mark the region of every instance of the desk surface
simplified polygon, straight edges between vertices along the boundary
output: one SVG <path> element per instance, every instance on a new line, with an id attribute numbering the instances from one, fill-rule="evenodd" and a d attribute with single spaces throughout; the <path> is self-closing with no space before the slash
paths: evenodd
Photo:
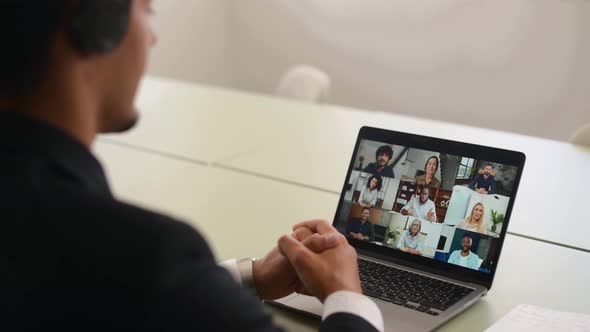
<path id="1" fill-rule="evenodd" d="M 257 149 L 260 145 L 265 145 L 271 138 L 280 136 L 284 128 L 284 121 L 290 121 L 289 117 L 296 114 L 299 104 L 273 104 L 274 98 L 260 95 L 241 93 L 229 90 L 191 84 L 160 78 L 146 78 L 141 84 L 136 104 L 140 114 L 140 124 L 128 133 L 102 136 L 101 140 L 121 143 L 164 154 L 176 156 L 205 164 L 234 157 Z"/>
<path id="2" fill-rule="evenodd" d="M 281 235 L 290 233 L 292 225 L 303 220 L 319 218 L 330 220 L 335 212 L 338 196 L 330 193 L 320 192 L 211 167 L 207 167 L 187 161 L 164 157 L 148 152 L 135 150 L 107 143 L 96 143 L 95 151 L 105 167 L 109 181 L 115 195 L 124 200 L 172 215 L 190 224 L 204 233 L 219 260 L 247 255 L 256 257 L 264 255 L 276 242 Z"/>
<path id="3" fill-rule="evenodd" d="M 101 142 L 95 145 L 95 151 L 104 164 L 116 195 L 123 199 L 173 214 L 187 221 L 200 230 L 210 242 L 219 260 L 232 257 L 257 256 L 265 254 L 276 242 L 280 235 L 290 232 L 291 225 L 301 220 L 317 217 L 331 219 L 338 199 L 338 195 L 213 167 L 206 167 L 190 161 L 171 158 L 148 152 Z M 510 235 L 506 239 L 493 290 L 487 297 L 442 327 L 441 331 L 483 330 L 519 303 L 527 303 L 562 310 L 590 313 L 586 297 L 579 294 L 588 294 L 590 275 L 590 254 Z M 318 322 L 299 315 L 271 308 L 278 323 L 293 331 L 317 330 Z"/>
<path id="4" fill-rule="evenodd" d="M 587 199 L 586 188 L 590 188 L 590 176 L 585 176 L 590 160 L 590 149 L 550 140 L 391 114 L 361 111 L 329 105 L 315 105 L 150 77 L 144 81 L 138 100 L 143 119 L 137 128 L 128 134 L 116 136 L 106 136 L 101 140 L 122 143 L 170 156 L 239 171 L 327 192 L 339 192 L 342 186 L 358 130 L 362 126 L 367 125 L 523 151 L 527 154 L 527 162 L 508 232 L 590 250 L 590 227 L 583 209 Z M 571 224 L 575 231 L 563 225 Z"/>
<path id="5" fill-rule="evenodd" d="M 378 125 L 384 128 L 431 135 L 444 138 L 512 149 L 525 152 L 527 159 L 509 228 L 509 232 L 590 250 L 590 227 L 582 207 L 589 201 L 586 187 L 590 189 L 590 176 L 586 176 L 590 162 L 590 149 L 579 147 L 566 143 L 469 127 L 384 114 L 368 115 L 364 121 L 360 121 L 355 125 L 339 119 L 352 119 L 359 115 L 353 112 L 331 110 L 320 117 L 307 114 L 301 116 L 311 119 L 315 127 L 311 130 L 304 126 L 298 129 L 293 125 L 290 131 L 301 133 L 293 136 L 285 134 L 270 141 L 255 151 L 220 161 L 218 164 L 229 169 L 242 170 L 250 173 L 338 193 L 342 188 L 358 130 L 362 124 Z M 273 152 L 281 147 L 288 147 L 288 158 L 277 158 Z M 576 231 L 572 232 L 565 224 L 571 224 Z"/>

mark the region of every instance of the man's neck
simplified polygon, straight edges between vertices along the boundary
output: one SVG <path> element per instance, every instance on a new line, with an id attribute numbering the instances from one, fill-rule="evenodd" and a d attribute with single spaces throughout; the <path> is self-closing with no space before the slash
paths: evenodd
<path id="1" fill-rule="evenodd" d="M 466 251 L 461 251 L 461 255 L 464 257 L 469 256 L 470 252 L 471 251 L 464 252 Z"/>
<path id="2" fill-rule="evenodd" d="M 484 179 L 488 179 L 490 175 L 489 174 L 487 175 L 485 174 L 483 175 Z"/>
<path id="3" fill-rule="evenodd" d="M 68 134 L 89 148 L 90 148 L 98 130 L 98 119 L 96 115 L 98 112 L 98 106 L 95 102 L 96 100 L 85 87 L 75 83 L 75 80 L 64 80 L 58 81 L 54 81 L 41 86 L 34 92 L 11 105 L 13 109 L 32 119 L 46 123 Z"/>
<path id="4" fill-rule="evenodd" d="M 65 36 L 59 34 L 51 53 L 53 53 L 49 60 L 48 69 L 41 83 L 31 87 L 23 98 L 16 98 L 12 102 L 11 109 L 31 118 L 48 124 L 64 132 L 89 148 L 99 130 L 99 112 L 101 105 L 100 100 L 102 80 L 99 74 L 102 69 L 98 67 L 96 62 L 89 62 L 81 59 L 78 53 L 71 51 Z"/>
<path id="5" fill-rule="evenodd" d="M 92 123 L 71 114 L 53 114 L 46 108 L 38 111 L 29 109 L 20 111 L 23 114 L 30 118 L 47 124 L 62 131 L 75 139 L 87 147 L 90 148 L 95 138 L 95 128 Z"/>

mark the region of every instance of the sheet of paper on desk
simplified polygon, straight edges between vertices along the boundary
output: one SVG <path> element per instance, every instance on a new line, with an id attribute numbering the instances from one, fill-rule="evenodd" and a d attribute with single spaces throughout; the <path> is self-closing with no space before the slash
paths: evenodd
<path id="1" fill-rule="evenodd" d="M 551 332 L 555 331 L 572 332 L 590 332 L 590 315 L 566 312 L 562 312 L 535 306 L 522 304 L 516 307 L 484 332 L 498 332 L 517 331 L 526 332 L 530 331 L 541 332 Z"/>

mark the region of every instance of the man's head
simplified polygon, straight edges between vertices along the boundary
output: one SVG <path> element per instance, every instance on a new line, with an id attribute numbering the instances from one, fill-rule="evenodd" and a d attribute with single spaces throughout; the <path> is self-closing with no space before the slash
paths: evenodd
<path id="1" fill-rule="evenodd" d="M 382 167 L 387 165 L 391 159 L 393 155 L 393 150 L 391 146 L 389 145 L 384 145 L 379 147 L 376 151 L 376 161 L 379 167 Z"/>
<path id="2" fill-rule="evenodd" d="M 465 234 L 463 237 L 461 242 L 462 250 L 464 253 L 468 253 L 472 244 L 472 239 L 470 235 L 469 234 Z"/>
<path id="3" fill-rule="evenodd" d="M 419 190 L 419 195 L 420 203 L 423 204 L 427 202 L 429 198 L 429 188 L 425 186 Z"/>
<path id="4" fill-rule="evenodd" d="M 484 170 L 484 174 L 485 176 L 489 176 L 492 173 L 493 169 L 493 165 L 492 163 L 488 163 L 485 167 Z"/>
<path id="5" fill-rule="evenodd" d="M 367 207 L 363 207 L 361 214 L 361 220 L 366 221 L 370 217 L 371 209 Z"/>
<path id="6" fill-rule="evenodd" d="M 64 109 L 73 106 L 78 118 L 93 119 L 97 132 L 121 131 L 130 127 L 136 120 L 137 115 L 134 106 L 134 99 L 139 82 L 145 68 L 149 49 L 156 41 L 150 25 L 151 0 L 59 0 L 45 1 L 23 0 L 5 0 L 0 3 L 0 33 L 4 46 L 0 56 L 0 100 L 11 108 L 18 110 L 48 104 L 52 99 L 61 101 Z"/>

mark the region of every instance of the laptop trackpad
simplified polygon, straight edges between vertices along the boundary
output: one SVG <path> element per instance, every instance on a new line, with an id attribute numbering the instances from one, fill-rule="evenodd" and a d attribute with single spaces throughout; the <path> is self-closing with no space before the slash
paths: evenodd
<path id="1" fill-rule="evenodd" d="M 311 296 L 297 294 L 293 294 L 281 299 L 273 301 L 279 304 L 296 310 L 311 314 L 315 316 L 322 317 L 323 304 L 316 298 Z"/>

